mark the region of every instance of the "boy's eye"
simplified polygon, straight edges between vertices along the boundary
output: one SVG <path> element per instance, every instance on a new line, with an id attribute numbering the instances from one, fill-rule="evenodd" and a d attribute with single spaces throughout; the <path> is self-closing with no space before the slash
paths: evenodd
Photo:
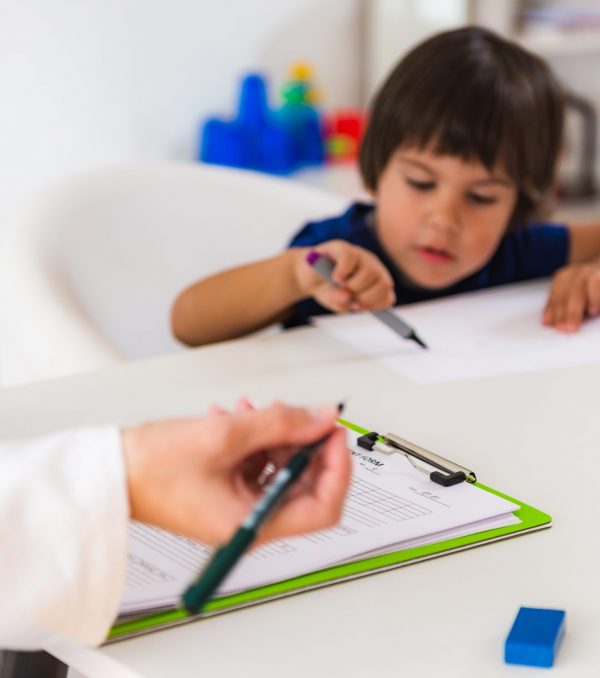
<path id="1" fill-rule="evenodd" d="M 488 196 L 476 193 L 470 192 L 466 195 L 470 201 L 476 204 L 485 205 L 494 204 L 498 199 L 494 196 Z"/>
<path id="2" fill-rule="evenodd" d="M 407 178 L 407 183 L 414 188 L 420 191 L 427 191 L 432 190 L 435 186 L 435 182 L 431 181 L 421 181 L 409 178 Z"/>

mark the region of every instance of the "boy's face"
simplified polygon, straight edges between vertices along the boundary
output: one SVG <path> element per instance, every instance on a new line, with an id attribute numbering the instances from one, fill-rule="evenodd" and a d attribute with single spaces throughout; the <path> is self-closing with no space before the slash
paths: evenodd
<path id="1" fill-rule="evenodd" d="M 516 203 L 518 189 L 501 168 L 494 168 L 491 172 L 478 161 L 467 162 L 455 156 L 437 155 L 428 149 L 400 148 L 394 153 L 380 177 L 375 193 L 377 234 L 386 252 L 408 278 L 420 286 L 431 289 L 444 288 L 472 274 L 485 265 L 492 256 L 505 232 Z"/>

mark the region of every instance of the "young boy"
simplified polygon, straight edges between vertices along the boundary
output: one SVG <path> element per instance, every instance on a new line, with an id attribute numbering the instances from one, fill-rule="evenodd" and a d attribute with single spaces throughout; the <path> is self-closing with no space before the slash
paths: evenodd
<path id="1" fill-rule="evenodd" d="M 576 331 L 585 317 L 600 313 L 600 223 L 572 227 L 539 222 L 553 178 L 561 143 L 564 105 L 561 90 L 544 61 L 483 28 L 469 27 L 436 35 L 410 52 L 393 71 L 375 99 L 360 156 L 361 174 L 375 204 L 356 204 L 340 217 L 307 224 L 293 239 L 286 253 L 209 277 L 184 291 L 175 302 L 172 317 L 174 335 L 186 344 L 197 345 L 238 337 L 278 321 L 290 327 L 306 323 L 312 315 L 353 310 L 373 310 L 555 274 L 542 322 L 562 331 Z M 313 248 L 334 260 L 334 286 L 323 280 L 306 262 L 306 253 Z"/>

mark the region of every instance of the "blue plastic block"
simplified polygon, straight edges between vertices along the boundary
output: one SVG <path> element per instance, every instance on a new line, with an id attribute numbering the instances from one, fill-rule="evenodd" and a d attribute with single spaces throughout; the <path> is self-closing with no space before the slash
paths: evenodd
<path id="1" fill-rule="evenodd" d="M 258 129 L 262 128 L 267 122 L 270 115 L 267 98 L 267 84 L 265 78 L 258 74 L 251 74 L 244 78 L 241 85 L 237 122 L 242 126 Z"/>
<path id="2" fill-rule="evenodd" d="M 319 115 L 315 109 L 303 102 L 288 103 L 279 111 L 270 110 L 268 103 L 267 81 L 260 74 L 250 74 L 242 80 L 237 116 L 230 120 L 210 118 L 203 125 L 198 151 L 198 158 L 205 162 L 261 171 L 276 174 L 288 174 L 302 165 L 323 163 L 324 152 Z"/>
<path id="3" fill-rule="evenodd" d="M 288 103 L 283 106 L 278 113 L 278 118 L 291 139 L 294 160 L 298 166 L 307 165 L 318 165 L 324 163 L 324 144 L 319 115 L 313 107 L 302 103 Z"/>
<path id="4" fill-rule="evenodd" d="M 552 667 L 558 647 L 564 633 L 565 621 L 565 611 L 558 610 L 521 607 L 514 622 L 505 644 L 505 663 L 541 667 Z"/>
<path id="5" fill-rule="evenodd" d="M 212 117 L 205 122 L 200 142 L 199 157 L 206 162 L 211 162 L 234 167 L 244 167 L 248 166 L 244 130 L 233 122 L 227 122 Z"/>

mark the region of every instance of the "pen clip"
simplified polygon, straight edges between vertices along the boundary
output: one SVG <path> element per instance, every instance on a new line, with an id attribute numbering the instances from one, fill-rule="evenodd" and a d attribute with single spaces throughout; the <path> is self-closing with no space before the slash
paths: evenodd
<path id="1" fill-rule="evenodd" d="M 358 437 L 357 444 L 364 449 L 371 450 L 375 449 L 386 453 L 397 452 L 403 454 L 415 469 L 427 475 L 433 482 L 446 487 L 465 481 L 472 483 L 476 482 L 476 476 L 474 472 L 468 469 L 408 441 L 392 433 L 381 435 L 375 432 Z M 422 461 L 439 470 L 432 472 L 415 463 L 414 458 Z"/>

